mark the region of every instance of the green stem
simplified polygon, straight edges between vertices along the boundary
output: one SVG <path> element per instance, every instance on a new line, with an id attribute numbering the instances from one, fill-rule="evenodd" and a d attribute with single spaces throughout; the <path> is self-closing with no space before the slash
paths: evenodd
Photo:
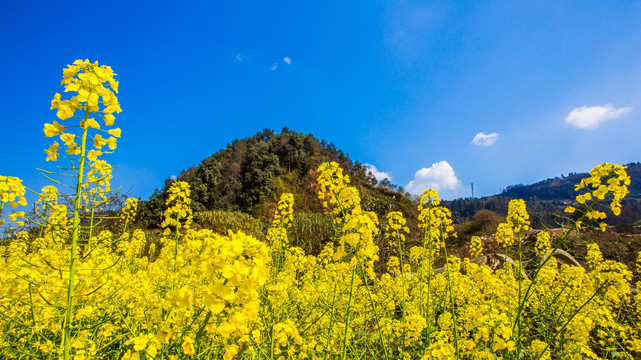
<path id="1" fill-rule="evenodd" d="M 174 265 L 173 270 L 174 276 L 172 282 L 172 290 L 175 289 L 176 283 L 176 278 L 175 274 L 177 273 L 177 262 L 178 248 L 179 230 L 180 222 L 180 218 L 178 215 L 176 221 L 176 226 L 174 238 L 174 244 L 175 242 L 174 251 Z"/>
<path id="2" fill-rule="evenodd" d="M 336 281 L 335 283 L 332 302 L 332 306 L 331 310 L 330 319 L 327 336 L 326 338 L 325 349 L 324 348 L 325 354 L 324 359 L 327 359 L 328 352 L 330 339 L 331 339 L 331 333 L 333 326 L 334 318 L 335 306 L 336 294 L 336 290 L 338 282 Z"/>
<path id="3" fill-rule="evenodd" d="M 207 325 L 212 315 L 212 311 L 208 311 L 204 320 L 201 326 L 197 332 L 194 341 L 194 343 L 197 344 L 204 333 L 206 325 Z"/>
<path id="4" fill-rule="evenodd" d="M 129 219 L 128 216 L 125 222 L 123 227 L 122 234 L 123 234 L 127 232 L 128 222 L 129 224 Z"/>
<path id="5" fill-rule="evenodd" d="M 403 258 L 403 252 L 401 240 L 399 236 L 397 236 L 398 245 L 399 249 L 399 256 L 400 268 L 402 288 L 402 319 L 404 324 L 403 328 L 402 339 L 403 346 L 405 345 L 406 331 L 407 330 L 405 325 L 406 315 L 406 310 L 405 287 L 405 282 Z"/>
<path id="6" fill-rule="evenodd" d="M 270 327 L 270 360 L 273 360 L 274 358 L 274 335 L 275 317 L 273 311 L 273 307 L 271 310 L 272 315 L 271 317 L 272 319 Z"/>
<path id="7" fill-rule="evenodd" d="M 522 292 L 522 262 L 521 235 L 519 231 L 517 242 L 518 240 L 518 253 L 519 259 L 517 275 L 518 277 L 518 295 L 517 310 L 520 303 Z M 520 310 L 516 315 L 517 333 L 516 351 L 517 357 L 520 353 L 521 347 L 522 323 L 522 318 Z M 521 225 L 517 223 L 517 226 Z"/>
<path id="8" fill-rule="evenodd" d="M 81 147 L 77 177 L 74 205 L 74 211 L 72 225 L 72 235 L 69 271 L 69 279 L 67 293 L 67 300 L 66 309 L 63 327 L 63 334 L 62 343 L 64 360 L 70 359 L 71 330 L 73 315 L 73 307 L 74 285 L 76 274 L 76 260 L 78 256 L 78 243 L 80 223 L 80 204 L 84 172 L 86 145 L 88 127 L 84 126 L 81 138 Z M 85 115 L 82 124 L 87 121 L 89 114 L 89 109 L 85 105 Z"/>
<path id="9" fill-rule="evenodd" d="M 450 299 L 450 304 L 451 312 L 453 323 L 453 329 L 456 353 L 456 359 L 460 359 L 460 354 L 458 342 L 458 337 L 457 320 L 454 302 L 452 290 L 452 283 L 450 273 L 450 267 L 448 259 L 447 250 L 446 245 L 445 247 L 443 235 L 444 233 L 442 228 L 441 230 L 441 239 L 443 242 L 443 246 L 445 258 L 445 269 L 447 277 L 449 295 Z"/>
<path id="10" fill-rule="evenodd" d="M 93 235 L 94 223 L 94 219 L 95 207 L 94 207 L 96 196 L 94 193 L 91 203 L 91 212 L 90 219 L 89 234 L 88 238 L 90 242 L 92 237 Z"/>
<path id="11" fill-rule="evenodd" d="M 377 325 L 379 335 L 379 339 L 383 348 L 384 354 L 385 359 L 388 359 L 387 348 L 383 339 L 380 324 L 378 313 L 370 290 L 367 281 L 367 274 L 363 265 L 355 254 L 357 261 L 361 268 L 362 275 L 364 279 L 365 288 L 369 296 L 370 301 Z"/>
<path id="12" fill-rule="evenodd" d="M 342 358 L 343 360 L 346 359 L 347 345 L 347 340 L 351 317 L 351 306 L 353 297 L 354 283 L 356 268 L 352 268 L 352 273 L 349 298 L 347 312 L 347 318 L 344 333 L 343 343 Z"/>

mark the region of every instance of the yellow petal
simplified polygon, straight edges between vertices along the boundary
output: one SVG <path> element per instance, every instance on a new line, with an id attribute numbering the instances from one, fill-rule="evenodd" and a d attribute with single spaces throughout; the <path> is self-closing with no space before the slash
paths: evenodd
<path id="1" fill-rule="evenodd" d="M 88 98 L 88 105 L 91 106 L 96 106 L 98 105 L 99 95 L 95 93 L 91 93 Z"/>
<path id="2" fill-rule="evenodd" d="M 104 115 L 103 118 L 104 121 L 107 126 L 113 126 L 115 118 L 112 114 L 106 114 L 108 115 Z"/>
<path id="3" fill-rule="evenodd" d="M 110 114 L 114 112 L 119 113 L 122 111 L 119 105 L 120 104 L 114 104 L 110 105 L 102 111 L 107 114 Z"/>
<path id="4" fill-rule="evenodd" d="M 105 139 L 104 140 L 100 134 L 97 134 L 94 138 L 94 147 L 98 149 L 99 149 L 103 148 L 101 147 L 107 144 L 107 142 Z"/>
<path id="5" fill-rule="evenodd" d="M 110 150 L 115 150 L 117 146 L 117 139 L 114 137 L 110 137 L 106 142 Z"/>
<path id="6" fill-rule="evenodd" d="M 121 137 L 121 129 L 119 128 L 114 128 L 116 129 L 111 129 L 107 132 L 111 135 L 117 138 Z"/>
<path id="7" fill-rule="evenodd" d="M 49 109 L 56 109 L 59 107 L 60 103 L 61 95 L 58 93 L 57 92 L 54 96 L 54 98 L 51 102 L 51 108 Z"/>
<path id="8" fill-rule="evenodd" d="M 86 120 L 83 127 L 85 128 L 89 128 L 100 129 L 100 125 L 96 122 L 94 118 L 90 118 Z"/>
<path id="9" fill-rule="evenodd" d="M 47 155 L 46 161 L 57 161 L 57 157 L 58 157 L 57 151 L 59 147 L 59 144 L 56 142 L 53 143 L 55 144 L 50 145 L 48 149 L 45 150 L 45 152 L 48 156 Z"/>
<path id="10" fill-rule="evenodd" d="M 80 89 L 78 92 L 78 94 L 75 98 L 80 102 L 86 102 L 89 96 L 90 95 L 88 91 L 84 89 Z"/>
<path id="11" fill-rule="evenodd" d="M 57 117 L 62 120 L 65 120 L 70 118 L 74 116 L 73 115 L 75 110 L 69 106 L 65 104 L 60 104 L 58 107 Z"/>
<path id="12" fill-rule="evenodd" d="M 60 133 L 60 138 L 67 146 L 71 146 L 69 144 L 73 143 L 75 138 L 75 134 L 65 133 L 61 134 Z"/>
<path id="13" fill-rule="evenodd" d="M 43 130 L 45 134 L 46 137 L 50 137 L 55 136 L 65 131 L 66 127 L 60 124 L 56 121 L 55 120 L 52 124 L 46 123 L 45 124 Z"/>

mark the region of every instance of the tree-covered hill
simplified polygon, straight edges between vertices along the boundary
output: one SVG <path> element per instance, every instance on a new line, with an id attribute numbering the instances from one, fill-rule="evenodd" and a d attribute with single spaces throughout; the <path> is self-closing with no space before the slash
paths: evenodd
<path id="1" fill-rule="evenodd" d="M 295 212 L 316 213 L 322 212 L 321 203 L 317 198 L 316 187 L 316 169 L 323 161 L 336 161 L 350 177 L 352 184 L 358 188 L 363 198 L 363 204 L 368 210 L 375 211 L 381 217 L 390 210 L 402 210 L 410 215 L 414 213 L 415 205 L 408 194 L 386 182 L 380 184 L 362 163 L 353 161 L 342 151 L 333 144 L 316 138 L 310 134 L 303 134 L 283 128 L 280 134 L 266 128 L 253 136 L 232 141 L 223 149 L 206 158 L 199 164 L 181 172 L 177 180 L 189 182 L 192 192 L 192 207 L 195 213 L 214 210 L 239 211 L 250 214 L 259 219 L 271 216 L 281 193 L 286 192 L 294 193 L 295 199 Z M 141 203 L 141 221 L 148 227 L 154 227 L 161 223 L 167 189 L 173 180 L 166 179 L 164 189 L 157 189 L 150 199 Z"/>

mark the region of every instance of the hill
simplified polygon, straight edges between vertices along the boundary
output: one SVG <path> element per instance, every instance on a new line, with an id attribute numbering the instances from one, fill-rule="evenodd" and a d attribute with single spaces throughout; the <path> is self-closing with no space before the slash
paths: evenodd
<path id="1" fill-rule="evenodd" d="M 195 213 L 210 211 L 233 211 L 247 213 L 258 219 L 270 219 L 281 193 L 286 192 L 293 193 L 295 198 L 295 213 L 322 213 L 321 202 L 317 200 L 316 185 L 316 169 L 323 161 L 336 161 L 350 177 L 351 183 L 359 189 L 363 200 L 363 207 L 367 210 L 376 212 L 381 218 L 389 211 L 402 210 L 408 215 L 416 212 L 416 206 L 409 194 L 402 192 L 387 182 L 380 184 L 363 164 L 351 160 L 348 155 L 331 143 L 316 139 L 313 135 L 300 133 L 284 128 L 279 134 L 267 128 L 250 137 L 235 140 L 222 149 L 206 158 L 199 164 L 181 172 L 177 179 L 189 183 L 192 190 L 192 207 Z M 141 220 L 147 228 L 157 227 L 161 223 L 167 191 L 172 181 L 167 178 L 163 189 L 156 190 L 149 200 L 141 203 Z"/>

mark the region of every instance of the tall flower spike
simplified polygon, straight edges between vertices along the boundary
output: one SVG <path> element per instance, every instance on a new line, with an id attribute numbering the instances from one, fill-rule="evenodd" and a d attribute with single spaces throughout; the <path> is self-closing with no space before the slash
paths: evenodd
<path id="1" fill-rule="evenodd" d="M 549 233 L 545 231 L 540 231 L 536 236 L 535 252 L 538 257 L 541 257 L 550 249 L 551 245 L 551 240 L 550 242 L 551 237 Z"/>
<path id="2" fill-rule="evenodd" d="M 483 255 L 483 248 L 481 238 L 478 236 L 472 236 L 471 240 L 470 251 L 470 256 L 471 258 L 475 258 L 479 257 Z"/>
<path id="3" fill-rule="evenodd" d="M 190 187 L 188 183 L 183 181 L 176 181 L 171 186 L 168 192 L 168 198 L 166 202 L 167 208 L 164 214 L 165 218 L 161 225 L 162 228 L 165 228 L 165 236 L 170 233 L 169 226 L 175 227 L 178 231 L 182 228 L 189 229 L 192 220 L 192 216 L 190 192 Z"/>
<path id="4" fill-rule="evenodd" d="M 508 223 L 502 223 L 498 225 L 496 233 L 496 240 L 498 244 L 506 247 L 511 246 L 514 242 L 515 238 L 514 237 L 514 232 L 512 226 Z"/>
<path id="5" fill-rule="evenodd" d="M 387 214 L 388 222 L 385 228 L 385 236 L 388 240 L 391 246 L 396 246 L 397 238 L 401 243 L 405 242 L 405 234 L 409 234 L 409 228 L 405 226 L 406 220 L 403 216 L 402 212 L 398 211 L 394 211 Z"/>
<path id="6" fill-rule="evenodd" d="M 293 224 L 293 203 L 294 201 L 293 194 L 289 193 L 283 193 L 278 204 L 278 209 L 274 215 L 274 219 L 271 226 L 268 230 L 267 239 L 269 243 L 273 248 L 278 249 L 286 248 L 288 244 L 287 229 Z"/>
<path id="7" fill-rule="evenodd" d="M 128 222 L 136 216 L 137 209 L 138 205 L 138 199 L 134 198 L 129 198 L 125 201 L 125 205 L 123 208 L 121 212 L 120 219 L 122 223 L 126 223 Z"/>
<path id="8" fill-rule="evenodd" d="M 343 169 L 335 162 L 323 162 L 318 169 L 319 175 L 317 179 L 320 188 L 318 192 L 318 198 L 323 201 L 323 207 L 330 209 L 335 216 L 334 223 L 341 223 L 345 215 L 351 211 L 360 208 L 361 199 L 357 189 L 353 187 L 349 186 L 350 181 L 349 176 L 343 174 Z"/>
<path id="9" fill-rule="evenodd" d="M 509 202 L 508 207 L 507 223 L 511 225 L 515 234 L 528 230 L 530 225 L 529 216 L 526 209 L 526 205 L 524 200 L 520 199 L 514 199 Z"/>
<path id="10" fill-rule="evenodd" d="M 115 118 L 113 114 L 121 112 L 120 103 L 115 95 L 118 91 L 118 82 L 114 78 L 115 74 L 109 66 L 99 66 L 97 62 L 92 63 L 87 60 L 76 60 L 72 65 L 68 65 L 63 71 L 63 79 L 61 83 L 64 87 L 64 93 L 77 93 L 68 99 L 63 99 L 61 93 L 56 93 L 51 102 L 51 110 L 57 110 L 56 116 L 63 121 L 74 117 L 77 110 L 83 111 L 83 117 L 79 124 L 81 129 L 101 129 L 100 124 L 93 118 L 88 117 L 88 114 L 95 114 L 102 117 L 104 122 L 107 127 L 113 126 Z M 80 155 L 80 149 L 74 141 L 74 134 L 68 133 L 69 127 L 55 121 L 51 123 L 46 123 L 43 129 L 45 136 L 50 137 L 59 135 L 67 148 L 66 153 L 70 155 Z M 56 161 L 58 156 L 57 150 L 60 146 L 55 141 L 45 152 L 47 156 L 47 161 Z M 98 148 L 103 145 L 108 145 L 111 151 L 117 147 L 115 138 L 104 139 L 104 143 L 99 140 L 94 142 Z M 120 137 L 120 128 L 113 132 L 107 129 L 110 134 L 116 137 Z M 98 133 L 96 137 L 101 138 Z"/>

